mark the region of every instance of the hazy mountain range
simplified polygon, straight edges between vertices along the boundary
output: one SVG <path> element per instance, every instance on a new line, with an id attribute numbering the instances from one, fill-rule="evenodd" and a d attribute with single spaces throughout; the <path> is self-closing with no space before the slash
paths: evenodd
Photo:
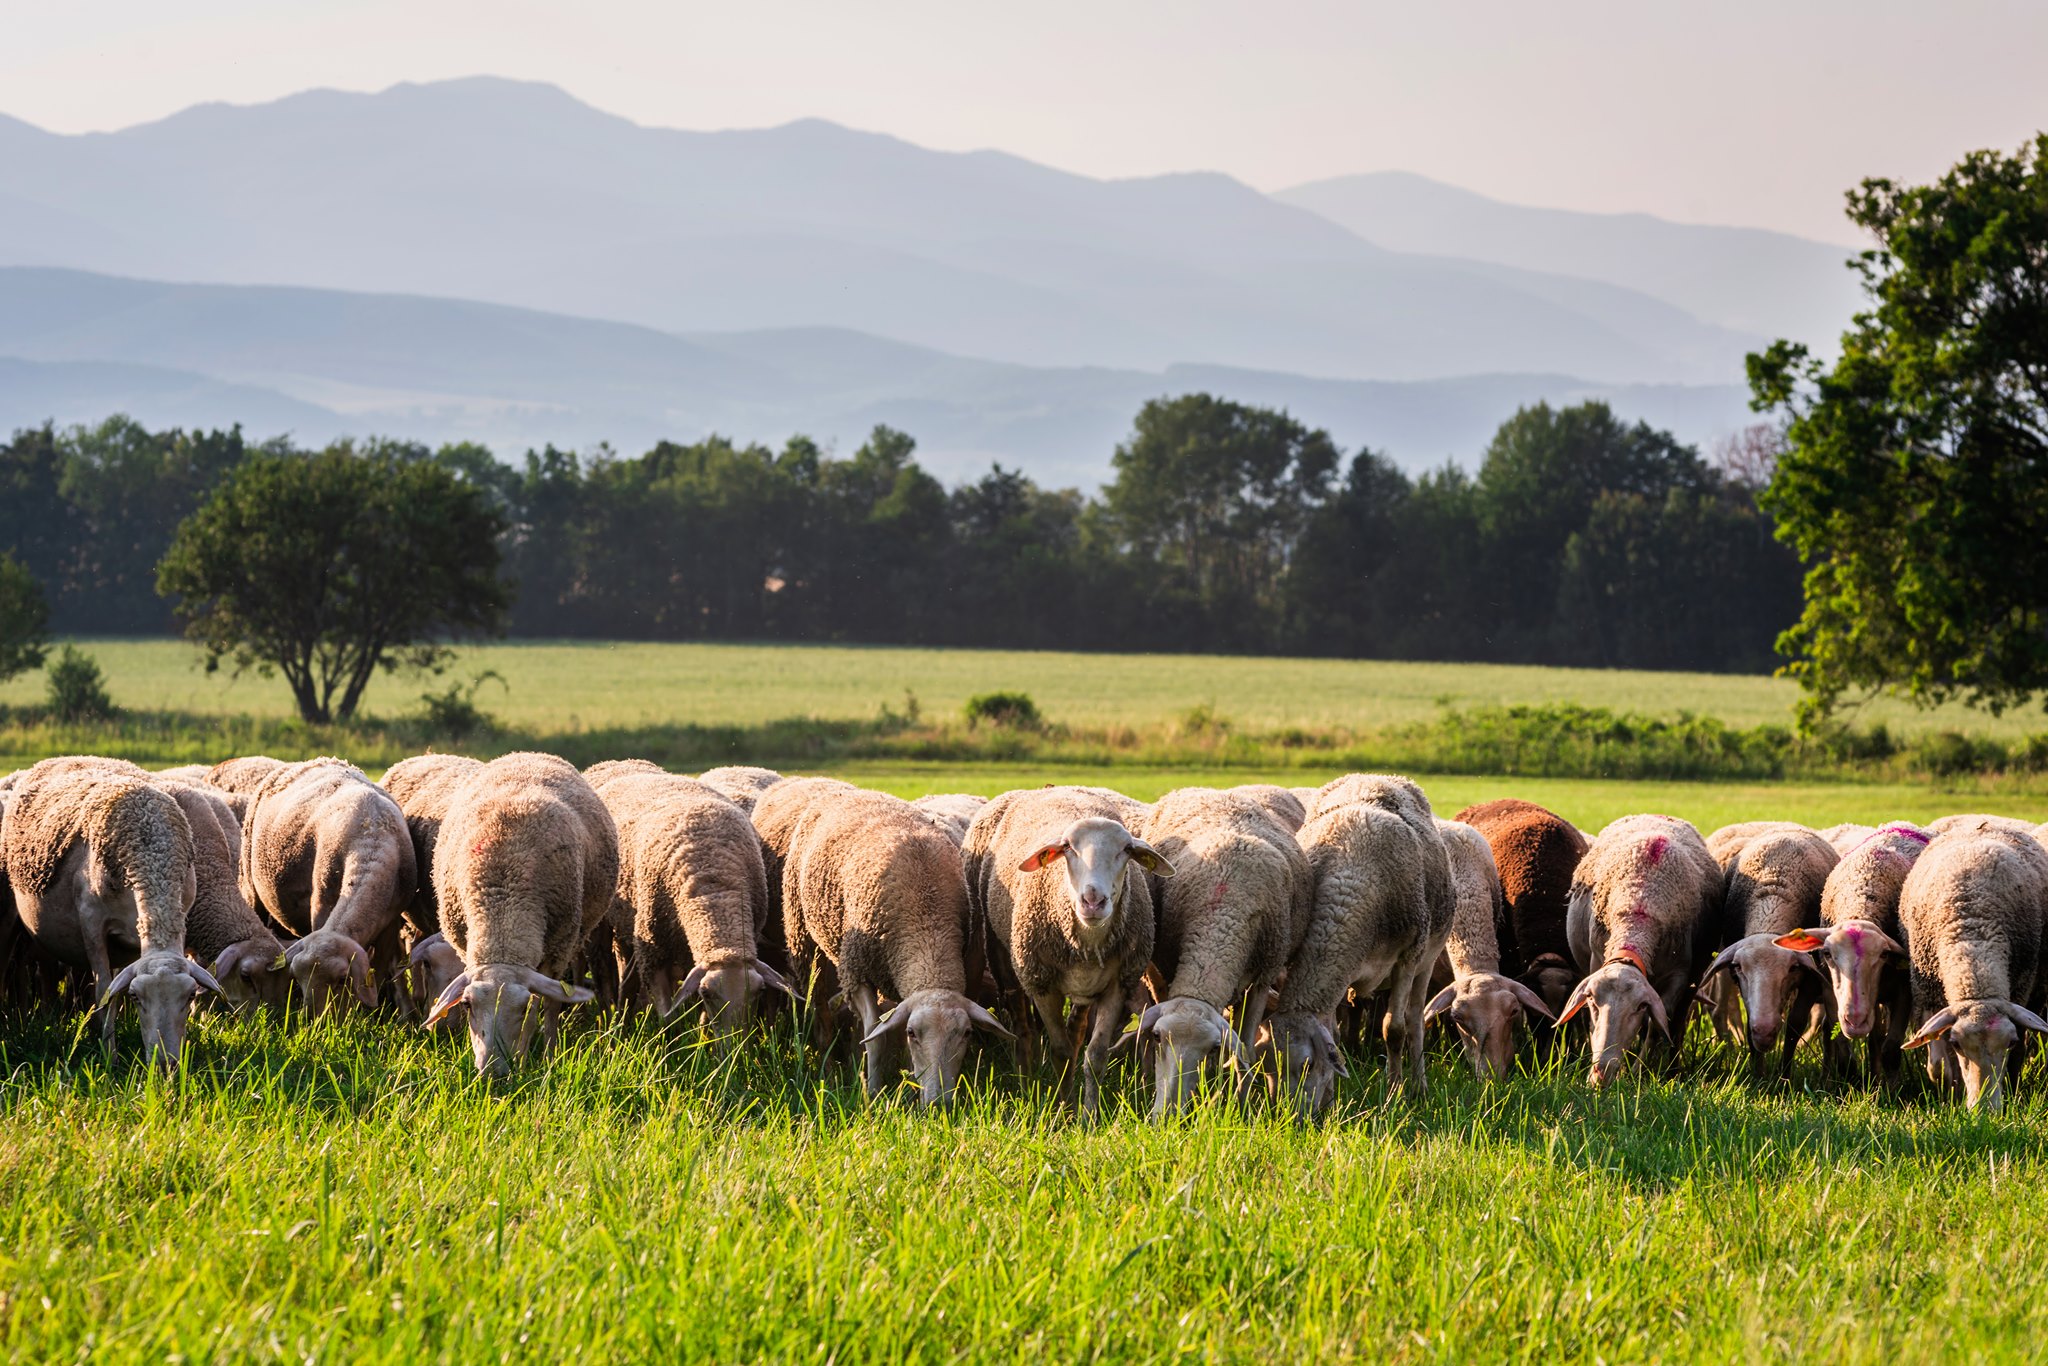
<path id="1" fill-rule="evenodd" d="M 1273 404 L 1416 465 L 1471 454 L 1518 402 L 1595 394 L 1698 440 L 1742 423 L 1741 356 L 1771 334 L 1828 344 L 1854 307 L 1844 250 L 1775 234 L 1519 208 L 1408 177 L 1354 177 L 1265 196 L 1221 174 L 1096 181 L 993 152 L 942 153 L 812 120 L 758 132 L 687 132 L 641 128 L 544 86 L 477 78 L 357 95 L 318 90 L 257 107 L 204 106 L 115 134 L 55 135 L 0 116 L 0 267 L 0 381 L 0 423 L 95 416 L 117 405 L 153 421 L 242 421 L 252 429 L 481 437 L 502 448 L 610 439 L 623 449 L 714 429 L 767 441 L 801 430 L 848 445 L 879 419 L 913 431 L 936 467 L 960 472 L 996 456 L 1048 479 L 1092 478 L 1143 398 L 1200 387 Z"/>

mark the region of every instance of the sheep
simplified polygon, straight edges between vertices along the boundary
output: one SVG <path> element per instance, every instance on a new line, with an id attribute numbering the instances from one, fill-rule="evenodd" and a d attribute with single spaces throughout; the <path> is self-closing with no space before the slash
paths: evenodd
<path id="1" fill-rule="evenodd" d="M 1260 798 L 1241 789 L 1181 788 L 1157 802 L 1143 832 L 1144 840 L 1175 869 L 1158 904 L 1153 960 L 1167 984 L 1161 1000 L 1143 1010 L 1134 1038 L 1153 1047 L 1156 1118 L 1191 1102 L 1206 1061 L 1220 1049 L 1248 1071 L 1268 994 L 1285 970 L 1313 911 L 1314 886 L 1307 860 L 1288 825 Z M 1223 1013 L 1236 1008 L 1235 1031 Z"/>
<path id="2" fill-rule="evenodd" d="M 726 796 L 743 810 L 750 813 L 762 793 L 785 780 L 783 775 L 767 768 L 744 766 L 726 766 L 708 770 L 698 776 L 697 780 Z"/>
<path id="3" fill-rule="evenodd" d="M 1501 881 L 1506 910 L 1501 937 L 1502 974 L 1532 989 L 1554 1014 L 1562 1009 L 1581 976 L 1572 954 L 1567 930 L 1568 906 L 1574 871 L 1589 844 L 1579 831 L 1563 818 L 1533 803 L 1512 799 L 1501 799 L 1464 808 L 1453 819 L 1478 830 L 1487 840 Z"/>
<path id="4" fill-rule="evenodd" d="M 173 797 L 186 817 L 193 839 L 196 894 L 185 923 L 185 947 L 192 956 L 208 966 L 225 999 L 237 1006 L 257 1005 L 282 1009 L 292 979 L 281 965 L 286 946 L 247 903 L 239 882 L 241 830 L 224 793 L 202 783 L 168 780 L 158 773 L 153 784 Z"/>
<path id="5" fill-rule="evenodd" d="M 477 1072 L 503 1077 L 528 1051 L 537 1012 L 551 1040 L 560 1007 L 589 1002 L 595 993 L 560 979 L 591 930 L 607 916 L 620 877 L 617 830 L 602 800 L 574 767 L 556 756 L 516 751 L 483 765 L 453 794 L 437 843 L 434 881 L 445 937 L 461 956 L 465 969 L 442 991 L 425 1023 L 430 1029 L 458 1008 L 465 1008 Z"/>
<path id="6" fill-rule="evenodd" d="M 1875 832 L 1876 827 L 1868 825 L 1849 822 L 1838 824 L 1820 832 L 1822 838 L 1828 841 L 1839 855 L 1845 855 Z"/>
<path id="7" fill-rule="evenodd" d="M 1337 1076 L 1349 1075 L 1334 1035 L 1335 1012 L 1349 989 L 1389 991 L 1389 1005 L 1384 1028 L 1389 1083 L 1396 1088 L 1423 1083 L 1421 1017 L 1431 970 L 1447 936 L 1456 904 L 1451 896 L 1448 858 L 1424 797 L 1405 779 L 1353 776 L 1320 789 L 1297 839 L 1307 857 L 1315 887 L 1310 923 L 1289 966 L 1269 1025 L 1268 1045 L 1279 1083 L 1301 1120 L 1321 1113 L 1333 1096 Z"/>
<path id="8" fill-rule="evenodd" d="M 439 919 L 432 878 L 435 845 L 453 793 L 483 766 L 481 761 L 461 755 L 431 754 L 406 759 L 388 768 L 379 784 L 397 805 L 405 821 L 414 849 L 415 891 L 407 914 L 423 939 L 439 932 Z"/>
<path id="9" fill-rule="evenodd" d="M 1782 946 L 1778 939 L 1816 919 L 1826 883 L 1839 859 L 1832 846 L 1818 834 L 1798 825 L 1780 822 L 1735 843 L 1721 860 L 1724 870 L 1721 948 L 1698 984 L 1704 1001 L 1720 1006 L 1712 992 L 1724 982 L 1733 982 L 1733 999 L 1741 1000 L 1753 1068 L 1760 1071 L 1769 1047 L 1783 1034 L 1780 1074 L 1788 1077 L 1796 1049 L 1810 1015 L 1824 1003 L 1825 975 L 1808 955 Z"/>
<path id="10" fill-rule="evenodd" d="M 1962 813 L 1941 817 L 1924 826 L 1930 836 L 1937 837 L 1957 831 L 1998 830 L 2033 838 L 2038 827 L 2035 823 L 2014 818 L 1980 813 Z"/>
<path id="11" fill-rule="evenodd" d="M 1437 824 L 1449 861 L 1457 904 L 1443 950 L 1453 978 L 1424 1008 L 1423 1024 L 1449 1014 L 1465 1054 L 1479 1080 L 1505 1078 L 1513 1063 L 1513 1026 L 1525 1009 L 1547 1020 L 1555 1020 L 1545 1001 L 1526 985 L 1502 974 L 1497 927 L 1504 906 L 1501 881 L 1486 837 L 1470 825 L 1439 819 Z"/>
<path id="12" fill-rule="evenodd" d="M 978 1028 L 1012 1040 L 1013 1034 L 969 995 L 965 945 L 973 921 L 962 857 L 953 841 L 914 805 L 887 794 L 855 790 L 834 791 L 809 805 L 794 830 L 783 872 L 784 937 L 791 963 L 802 973 L 822 953 L 859 1021 L 867 1095 L 875 1098 L 899 1072 L 905 1051 L 926 1108 L 950 1105 L 961 1072 L 970 1030 Z"/>
<path id="13" fill-rule="evenodd" d="M 2035 1012 L 2044 898 L 2048 898 L 2048 855 L 2029 834 L 1965 826 L 1933 839 L 1906 877 L 1899 899 L 1899 918 L 1909 948 L 1912 1010 L 1919 1027 L 1904 1047 L 1915 1050 L 1941 1041 L 1946 1057 L 1930 1063 L 1930 1070 L 1959 1074 L 1968 1107 L 1994 1113 L 2000 1108 L 2008 1056 L 2024 1030 L 2048 1034 L 2048 1022 Z"/>
<path id="14" fill-rule="evenodd" d="M 194 784 L 205 785 L 213 765 L 199 763 L 166 768 L 155 771 L 154 778 L 164 781 L 176 781 Z"/>
<path id="15" fill-rule="evenodd" d="M 1925 830 L 1904 821 L 1881 826 L 1841 857 L 1823 887 L 1818 924 L 1779 937 L 1778 944 L 1795 951 L 1816 953 L 1833 987 L 1835 1021 L 1844 1039 L 1867 1039 L 1872 1074 L 1889 1077 L 1897 1072 L 1910 1004 L 1910 983 L 1898 911 L 1900 893 L 1906 877 L 1932 838 Z"/>
<path id="16" fill-rule="evenodd" d="M 193 998 L 200 989 L 221 990 L 210 972 L 185 956 L 185 919 L 197 893 L 191 827 L 174 796 L 125 772 L 86 769 L 18 778 L 7 796 L 0 843 L 17 916 L 38 945 L 61 960 L 85 965 L 91 971 L 105 1045 L 111 1053 L 120 997 L 132 993 L 138 1004 L 146 1058 L 173 1070 L 179 1063 Z M 137 957 L 116 973 L 111 960 L 113 945 L 135 948 Z"/>
<path id="17" fill-rule="evenodd" d="M 1082 1072 L 1082 1109 L 1091 1116 L 1099 1112 L 1101 1079 L 1130 1000 L 1150 961 L 1156 929 L 1152 888 L 1147 875 L 1171 876 L 1169 861 L 1131 831 L 1122 818 L 1136 803 L 1100 789 L 1051 787 L 1005 793 L 989 802 L 970 825 L 963 848 L 974 925 L 987 927 L 1000 949 L 989 956 L 1002 988 L 1021 990 L 1035 1006 L 1055 1054 L 1070 1059 L 1075 1051 L 1066 1026 L 1065 1002 L 1086 1005 L 1091 1018 Z"/>
<path id="18" fill-rule="evenodd" d="M 1568 911 L 1568 929 L 1575 958 L 1589 973 L 1577 986 L 1558 1017 L 1561 1024 L 1583 1011 L 1591 1011 L 1593 1060 L 1589 1079 L 1596 1088 L 1605 1088 L 1618 1076 L 1626 1051 L 1642 1032 L 1646 1018 L 1655 1023 L 1675 1054 L 1683 1035 L 1692 999 L 1692 985 L 1711 948 L 1724 890 L 1719 868 L 1696 829 L 1682 820 L 1656 815 L 1622 817 L 1602 830 L 1578 865 Z"/>
<path id="19" fill-rule="evenodd" d="M 766 927 L 769 899 L 760 840 L 746 813 L 727 797 L 698 780 L 628 765 L 599 765 L 591 785 L 609 813 L 617 835 L 619 874 L 617 892 L 607 916 L 623 990 L 665 1018 L 682 1004 L 703 995 L 713 1036 L 727 1038 L 747 1023 L 754 997 L 764 989 L 793 994 L 788 981 L 759 958 L 759 942 Z"/>
<path id="20" fill-rule="evenodd" d="M 915 800 L 910 804 L 920 811 L 958 847 L 964 842 L 966 829 L 988 800 L 982 796 L 960 793 L 926 795 Z"/>
<path id="21" fill-rule="evenodd" d="M 273 773 L 286 766 L 284 762 L 268 756 L 243 756 L 216 763 L 202 775 L 201 780 L 225 793 L 229 804 L 246 831 L 251 801 L 255 793 Z"/>
<path id="22" fill-rule="evenodd" d="M 1274 784 L 1241 784 L 1230 790 L 1250 798 L 1262 806 L 1292 834 L 1298 831 L 1306 823 L 1308 803 L 1297 790 Z"/>
<path id="23" fill-rule="evenodd" d="M 399 805 L 360 770 L 340 759 L 323 758 L 274 767 L 248 795 L 249 813 L 244 825 L 241 883 L 247 900 L 300 937 L 285 949 L 285 961 L 312 1014 L 320 1014 L 338 1002 L 337 991 L 349 988 L 366 1008 L 378 1005 L 375 975 L 398 967 L 400 918 L 410 906 L 417 883 L 414 841 Z"/>
<path id="24" fill-rule="evenodd" d="M 1788 831 L 1803 831 L 1809 828 L 1793 822 L 1773 820 L 1759 820 L 1736 823 L 1719 828 L 1704 838 L 1709 852 L 1722 867 L 1724 876 L 1729 872 L 1737 855 L 1757 837 L 1767 834 Z"/>

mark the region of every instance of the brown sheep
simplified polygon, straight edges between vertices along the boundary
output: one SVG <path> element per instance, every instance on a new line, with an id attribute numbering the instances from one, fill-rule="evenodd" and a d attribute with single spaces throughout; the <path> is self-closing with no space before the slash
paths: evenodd
<path id="1" fill-rule="evenodd" d="M 1572 954 L 1567 927 L 1568 904 L 1576 867 L 1588 844 L 1572 823 L 1536 804 L 1505 798 L 1465 808 L 1453 819 L 1476 829 L 1487 839 L 1501 880 L 1506 913 L 1500 928 L 1501 973 L 1534 990 L 1554 1014 L 1562 1009 L 1581 976 Z"/>
<path id="2" fill-rule="evenodd" d="M 461 956 L 465 969 L 445 990 L 426 1021 L 430 1029 L 457 1008 L 465 1008 L 477 1071 L 502 1076 L 528 1052 L 537 1015 L 551 1040 L 560 1007 L 590 1001 L 594 993 L 560 978 L 611 905 L 620 875 L 616 829 L 601 799 L 572 765 L 552 755 L 514 752 L 483 765 L 453 796 L 436 845 L 435 890 L 447 939 Z"/>

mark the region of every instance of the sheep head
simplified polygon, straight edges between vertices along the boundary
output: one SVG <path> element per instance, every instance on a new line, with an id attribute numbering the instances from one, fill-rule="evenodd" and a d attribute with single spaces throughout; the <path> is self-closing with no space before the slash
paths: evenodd
<path id="1" fill-rule="evenodd" d="M 564 1005 L 584 1003 L 594 999 L 594 992 L 545 976 L 533 968 L 510 964 L 486 964 L 460 975 L 445 988 L 424 1024 L 431 1030 L 460 1006 L 466 1008 L 475 1066 L 480 1074 L 507 1077 L 515 1064 L 523 1060 L 531 1044 L 533 1031 L 549 1003 Z"/>
<path id="2" fill-rule="evenodd" d="M 1724 972 L 1731 975 L 1743 1002 L 1751 1048 L 1759 1052 L 1770 1047 L 1784 1028 L 1798 1026 L 1786 1018 L 1799 996 L 1803 978 L 1826 976 L 1807 953 L 1785 945 L 1782 937 L 1765 932 L 1744 937 L 1720 951 L 1702 976 L 1701 985 Z"/>
<path id="3" fill-rule="evenodd" d="M 2048 1034 L 2048 1021 L 2022 1006 L 2007 1000 L 1977 999 L 1955 1003 L 1934 1014 L 1903 1046 L 1908 1049 L 1927 1047 L 1939 1040 L 1947 1044 L 1948 1060 L 1959 1073 L 1969 1108 L 1995 1113 L 2000 1109 L 2007 1056 L 2025 1030 Z"/>
<path id="4" fill-rule="evenodd" d="M 1161 854 L 1114 819 L 1090 816 L 1071 823 L 1059 840 L 1040 848 L 1018 866 L 1021 872 L 1035 872 L 1059 864 L 1065 874 L 1067 892 L 1078 935 L 1084 941 L 1102 936 L 1116 920 L 1127 892 L 1128 872 L 1133 863 L 1157 876 L 1172 876 L 1173 868 Z"/>
<path id="5" fill-rule="evenodd" d="M 309 1017 L 321 1015 L 338 1004 L 344 992 L 351 992 L 364 1007 L 375 1008 L 378 997 L 372 978 L 370 956 L 360 943 L 336 930 L 322 927 L 286 947 L 281 960 L 302 991 Z"/>
<path id="6" fill-rule="evenodd" d="M 1299 1121 L 1317 1118 L 1333 1099 L 1337 1076 L 1348 1076 L 1348 1068 L 1337 1045 L 1331 1019 L 1304 1011 L 1284 1012 L 1268 1017 L 1265 1027 L 1266 1042 L 1280 1091 L 1288 1097 Z"/>
<path id="7" fill-rule="evenodd" d="M 111 1046 L 119 999 L 125 992 L 136 999 L 140 1019 L 145 1058 L 172 1072 L 178 1066 L 194 997 L 202 987 L 219 993 L 220 985 L 208 971 L 180 954 L 162 950 L 146 952 L 116 975 L 99 1002 L 106 1042 Z"/>
<path id="8" fill-rule="evenodd" d="M 1253 1064 L 1251 1054 L 1221 1011 L 1203 1001 L 1178 996 L 1150 1006 L 1144 1011 L 1134 1032 L 1141 1041 L 1150 1045 L 1155 1078 L 1154 1118 L 1160 1118 L 1191 1103 L 1200 1086 L 1203 1068 L 1219 1049 L 1244 1068 Z"/>
<path id="9" fill-rule="evenodd" d="M 705 1001 L 707 1027 L 714 1038 L 727 1038 L 742 1029 L 749 1020 L 752 1000 L 760 991 L 773 990 L 794 997 L 796 993 L 790 983 L 772 968 L 755 958 L 733 960 L 709 966 L 694 966 L 684 979 L 667 1009 L 671 1013 L 684 1004 L 700 997 Z"/>
<path id="10" fill-rule="evenodd" d="M 253 1007 L 282 1010 L 289 995 L 292 979 L 280 960 L 280 949 L 275 937 L 265 934 L 229 945 L 217 958 L 210 973 L 219 982 L 221 996 L 238 1010 Z"/>
<path id="11" fill-rule="evenodd" d="M 461 956 L 440 932 L 422 938 L 414 947 L 408 957 L 406 991 L 407 998 L 422 1015 L 430 1011 L 451 983 L 462 974 L 463 966 Z"/>
<path id="12" fill-rule="evenodd" d="M 1632 961 L 1608 962 L 1577 985 L 1558 1018 L 1560 1025 L 1583 1011 L 1590 1012 L 1592 1060 L 1590 1079 L 1592 1086 L 1604 1089 L 1620 1074 L 1627 1052 L 1642 1033 L 1646 1021 L 1652 1023 L 1670 1039 L 1670 1027 L 1665 1005 L 1641 967 Z"/>
<path id="13" fill-rule="evenodd" d="M 1564 1008 L 1578 982 L 1580 974 L 1575 964 L 1555 953 L 1543 953 L 1532 960 L 1520 980 L 1540 997 L 1547 1008 L 1547 1014 L 1554 1019 Z"/>
<path id="14" fill-rule="evenodd" d="M 1887 968 L 1905 961 L 1905 949 L 1870 920 L 1851 919 L 1832 926 L 1798 930 L 1778 937 L 1774 942 L 1780 947 L 1803 954 L 1817 951 L 1835 993 L 1838 1023 L 1844 1035 L 1851 1038 L 1867 1038 L 1873 1027 L 1876 1007 L 1882 1002 L 1881 980 Z"/>
<path id="15" fill-rule="evenodd" d="M 1015 1038 L 991 1013 L 959 992 L 943 989 L 926 989 L 910 994 L 883 1017 L 861 1042 L 870 1049 L 899 1042 L 908 1050 L 911 1072 L 919 1087 L 923 1106 L 929 1109 L 950 1105 L 963 1067 L 970 1030 L 978 1028 L 1010 1040 Z"/>
<path id="16" fill-rule="evenodd" d="M 1526 1010 L 1553 1021 L 1556 1017 L 1540 995 L 1520 982 L 1496 973 L 1480 972 L 1456 980 L 1431 999 L 1423 1011 L 1424 1024 L 1447 1015 L 1456 1030 L 1461 1047 L 1480 1081 L 1506 1079 L 1513 1066 L 1515 1024 Z"/>

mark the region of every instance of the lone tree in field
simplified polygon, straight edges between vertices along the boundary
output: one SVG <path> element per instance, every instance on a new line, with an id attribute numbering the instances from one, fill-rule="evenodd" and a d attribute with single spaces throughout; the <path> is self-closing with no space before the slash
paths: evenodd
<path id="1" fill-rule="evenodd" d="M 1761 502 L 1807 565 L 1803 618 L 1779 641 L 1805 691 L 1804 715 L 1825 715 L 1849 689 L 1888 689 L 1927 705 L 1957 697 L 1997 712 L 2048 686 L 2048 134 L 2013 155 L 1972 153 L 1932 186 L 1906 187 L 1871 179 L 1849 195 L 1849 217 L 1879 242 L 1857 263 L 1872 304 L 1844 336 L 1841 358 L 1830 368 L 1783 340 L 1748 361 L 1755 406 L 1789 413 L 1785 446 Z"/>
<path id="2" fill-rule="evenodd" d="M 487 492 L 442 465 L 386 452 L 359 455 L 345 443 L 315 455 L 262 453 L 241 463 L 179 529 L 159 569 L 158 591 L 178 598 L 189 636 L 204 649 L 210 670 L 228 658 L 237 671 L 281 672 L 292 689 L 301 717 L 312 724 L 351 719 L 375 670 L 434 669 L 449 656 L 447 641 L 496 633 L 508 606 L 510 587 L 499 578 L 498 537 L 504 525 Z"/>
<path id="3" fill-rule="evenodd" d="M 9 552 L 0 552 L 0 681 L 41 666 L 46 656 L 48 611 L 40 586 L 31 572 Z"/>

